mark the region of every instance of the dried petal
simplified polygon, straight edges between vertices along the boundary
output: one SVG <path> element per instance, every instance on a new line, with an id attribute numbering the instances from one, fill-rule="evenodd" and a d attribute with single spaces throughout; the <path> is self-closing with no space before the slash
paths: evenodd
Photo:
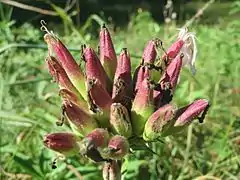
<path id="1" fill-rule="evenodd" d="M 117 59 L 116 55 L 112 41 L 110 34 L 107 28 L 103 25 L 100 32 L 100 52 L 100 60 L 103 66 L 103 67 L 107 74 L 110 80 L 113 82 L 114 76 L 116 69 L 117 63 Z"/>

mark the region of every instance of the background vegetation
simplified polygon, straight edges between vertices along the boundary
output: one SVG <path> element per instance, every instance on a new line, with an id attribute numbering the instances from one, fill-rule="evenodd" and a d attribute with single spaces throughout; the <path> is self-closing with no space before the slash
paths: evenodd
<path id="1" fill-rule="evenodd" d="M 240 179 L 240 110 L 239 106 L 240 98 L 240 84 L 239 80 L 240 66 L 240 48 L 239 31 L 240 27 L 239 16 L 240 1 L 222 2 L 213 2 L 203 13 L 203 16 L 194 18 L 189 28 L 197 34 L 198 44 L 197 71 L 196 76 L 192 76 L 187 68 L 182 71 L 180 83 L 176 93 L 174 101 L 179 105 L 186 104 L 199 97 L 208 98 L 211 102 L 211 107 L 204 124 L 192 124 L 181 136 L 166 138 L 165 143 L 156 143 L 151 147 L 156 154 L 143 150 L 130 155 L 123 165 L 125 179 L 167 179 L 171 180 L 196 179 L 227 179 L 236 180 Z M 1 169 L 0 179 L 47 179 L 51 180 L 68 179 L 101 179 L 101 165 L 90 162 L 83 157 L 74 157 L 58 163 L 58 168 L 53 170 L 50 165 L 54 156 L 53 152 L 43 147 L 42 138 L 46 133 L 68 130 L 66 126 L 58 127 L 54 124 L 60 116 L 60 104 L 56 84 L 52 83 L 44 61 L 47 51 L 43 41 L 43 33 L 39 29 L 40 25 L 35 23 L 40 19 L 28 21 L 24 23 L 14 20 L 12 12 L 14 7 L 1 3 L 0 8 L 1 19 L 0 24 L 0 142 L 1 147 L 0 154 Z M 110 28 L 116 51 L 120 51 L 122 47 L 127 47 L 132 55 L 140 56 L 146 42 L 152 38 L 157 37 L 162 39 L 166 48 L 173 41 L 177 33 L 176 29 L 182 26 L 186 20 L 191 18 L 204 3 L 191 3 L 183 4 L 187 10 L 184 16 L 178 13 L 178 18 L 167 23 L 160 23 L 152 16 L 152 12 L 140 7 L 128 13 L 128 19 L 122 24 L 116 20 L 97 11 L 84 20 L 80 24 L 76 22 L 79 14 L 75 5 L 67 12 L 55 4 L 45 1 L 48 6 L 55 13 L 59 23 L 55 21 L 48 21 L 48 16 L 42 16 L 49 24 L 49 28 L 59 35 L 66 45 L 71 48 L 76 60 L 80 59 L 79 49 L 82 43 L 89 43 L 96 49 L 98 42 L 98 32 L 101 24 L 105 21 Z M 135 67 L 139 63 L 140 58 L 132 56 L 132 63 Z M 162 9 L 158 9 L 159 16 L 163 16 Z"/>

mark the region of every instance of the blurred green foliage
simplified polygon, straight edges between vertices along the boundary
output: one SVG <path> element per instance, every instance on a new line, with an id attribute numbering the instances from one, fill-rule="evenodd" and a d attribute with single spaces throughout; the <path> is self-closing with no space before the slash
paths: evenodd
<path id="1" fill-rule="evenodd" d="M 197 33 L 198 45 L 197 70 L 196 76 L 192 76 L 187 68 L 183 69 L 174 101 L 180 106 L 188 103 L 197 98 L 201 97 L 209 99 L 212 105 L 206 119 L 205 123 L 201 125 L 193 123 L 181 136 L 165 138 L 165 143 L 157 142 L 151 147 L 155 154 L 150 151 L 141 151 L 129 155 L 123 165 L 122 170 L 126 179 L 168 179 L 177 180 L 186 179 L 214 178 L 236 180 L 240 178 L 239 168 L 240 164 L 240 110 L 239 106 L 240 98 L 240 85 L 239 81 L 240 65 L 240 45 L 239 36 L 240 22 L 230 18 L 237 11 L 234 6 L 228 17 L 229 21 L 213 25 L 194 24 L 189 28 Z M 52 81 L 46 69 L 44 59 L 48 51 L 41 47 L 37 49 L 38 44 L 43 44 L 43 37 L 44 33 L 28 24 L 16 27 L 11 19 L 11 10 L 1 11 L 0 36 L 0 105 L 1 175 L 1 179 L 47 179 L 51 180 L 68 179 L 76 179 L 80 176 L 87 180 L 101 179 L 101 164 L 95 164 L 82 157 L 74 157 L 58 163 L 58 168 L 54 170 L 50 167 L 51 160 L 55 158 L 55 153 L 43 147 L 42 138 L 46 133 L 69 130 L 66 126 L 58 127 L 54 124 L 60 116 L 61 106 L 56 86 Z M 166 48 L 173 42 L 179 26 L 172 22 L 166 25 L 159 25 L 152 18 L 150 12 L 140 12 L 133 15 L 127 27 L 123 28 L 119 27 L 112 35 L 116 51 L 119 52 L 123 47 L 127 47 L 132 55 L 140 55 L 147 41 L 155 37 L 162 39 Z M 63 13 L 59 7 L 53 7 L 63 20 L 63 26 L 50 25 L 50 29 L 59 34 L 64 43 L 69 47 L 80 49 L 80 45 L 84 42 L 91 44 L 96 50 L 98 44 L 97 35 L 92 32 L 92 23 L 96 28 L 94 32 L 98 31 L 103 20 L 98 15 L 92 15 L 83 27 L 76 28 L 67 15 Z M 16 44 L 36 44 L 36 48 L 19 48 Z M 132 57 L 132 63 L 134 67 L 140 62 L 140 58 Z M 77 51 L 72 52 L 78 62 L 81 54 Z M 14 47 L 8 48 L 9 44 L 15 44 Z M 58 28 L 62 29 L 69 30 L 62 32 Z"/>

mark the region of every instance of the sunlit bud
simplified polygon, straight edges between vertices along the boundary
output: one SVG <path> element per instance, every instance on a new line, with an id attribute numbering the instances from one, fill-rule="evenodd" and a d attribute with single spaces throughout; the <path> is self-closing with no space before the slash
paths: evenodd
<path id="1" fill-rule="evenodd" d="M 80 99 L 77 95 L 70 91 L 66 89 L 60 89 L 59 92 L 59 94 L 63 100 L 64 101 L 68 101 L 74 103 L 80 107 L 87 112 L 88 112 L 88 105 L 85 100 Z"/>
<path id="2" fill-rule="evenodd" d="M 117 63 L 117 59 L 113 44 L 111 38 L 110 34 L 107 28 L 103 25 L 100 32 L 100 60 L 110 80 L 113 82 L 114 76 L 116 69 Z"/>
<path id="3" fill-rule="evenodd" d="M 53 134 L 49 134 L 44 137 L 43 142 L 46 147 L 60 153 L 65 155 L 66 156 L 71 156 L 79 153 L 79 148 L 76 142 L 80 140 L 74 134 L 70 133 L 51 133 Z"/>
<path id="4" fill-rule="evenodd" d="M 116 135 L 109 139 L 108 147 L 103 149 L 101 152 L 102 156 L 105 157 L 112 159 L 121 159 L 126 155 L 128 154 L 129 150 L 129 145 L 128 141 L 125 137 L 118 135 Z"/>
<path id="5" fill-rule="evenodd" d="M 128 53 L 126 48 L 125 48 L 121 51 L 117 66 L 116 72 L 115 74 L 113 87 L 112 98 L 114 102 L 119 102 L 123 104 L 129 108 L 131 108 L 130 102 L 131 104 L 132 90 L 132 85 L 131 70 L 131 66 L 130 57 Z"/>
<path id="6" fill-rule="evenodd" d="M 154 62 L 157 56 L 157 47 L 161 44 L 161 40 L 156 38 L 156 39 L 151 40 L 149 41 L 144 49 L 144 51 L 142 56 L 142 60 L 143 60 L 142 64 L 154 64 Z"/>
<path id="7" fill-rule="evenodd" d="M 100 128 L 96 128 L 96 129 L 89 133 L 80 143 L 80 150 L 81 154 L 88 156 L 88 157 L 97 162 L 103 161 L 105 160 L 101 155 L 99 152 L 102 148 L 107 147 L 107 146 L 109 139 L 109 134 L 107 130 L 105 129 Z"/>
<path id="8" fill-rule="evenodd" d="M 97 80 L 93 79 L 88 79 L 87 83 L 88 93 L 88 101 L 90 108 L 91 111 L 95 113 L 96 113 L 96 117 L 98 120 L 98 122 L 103 126 L 101 127 L 106 127 L 109 125 L 109 121 L 110 107 L 112 103 L 112 100 L 109 94 L 108 93 Z"/>
<path id="9" fill-rule="evenodd" d="M 114 103 L 111 105 L 110 118 L 110 123 L 112 128 L 115 133 L 119 134 L 128 138 L 129 137 L 132 135 L 132 129 L 130 120 L 129 113 L 126 107 L 119 103 Z"/>
<path id="10" fill-rule="evenodd" d="M 200 123 L 202 123 L 208 110 L 210 106 L 209 102 L 205 99 L 199 99 L 197 100 L 196 100 L 192 103 L 188 105 L 177 110 L 176 117 L 176 121 L 174 125 L 174 127 L 185 127 L 189 125 L 194 119 L 198 119 Z"/>
<path id="11" fill-rule="evenodd" d="M 67 89 L 80 97 L 82 97 L 81 96 L 68 77 L 65 71 L 61 65 L 57 60 L 57 59 L 52 56 L 48 56 L 46 59 L 47 64 L 48 66 L 49 72 L 53 78 L 58 84 L 61 90 L 62 89 Z"/>
<path id="12" fill-rule="evenodd" d="M 136 70 L 134 74 L 134 79 L 133 77 L 134 85 L 134 90 L 136 93 L 141 86 L 144 79 L 149 78 L 150 78 L 150 70 L 145 66 L 139 66 Z"/>
<path id="13" fill-rule="evenodd" d="M 86 47 L 84 50 L 84 51 L 83 55 L 86 62 L 86 75 L 87 79 L 94 79 L 98 80 L 98 81 L 106 90 L 107 86 L 107 76 L 100 62 L 100 61 L 97 56 L 93 49 L 89 47 Z"/>
<path id="14" fill-rule="evenodd" d="M 49 52 L 50 55 L 55 54 L 58 60 L 65 71 L 67 75 L 73 84 L 83 97 L 86 100 L 87 97 L 85 85 L 85 79 L 83 74 L 81 70 L 71 54 L 60 40 L 53 36 L 52 34 L 48 33 L 44 35 L 44 39 L 47 44 L 48 44 Z"/>
<path id="15" fill-rule="evenodd" d="M 143 132 L 144 128 L 144 126 L 147 120 L 153 112 L 154 111 L 153 98 L 153 89 L 152 85 L 148 79 L 144 79 L 142 82 L 142 83 L 138 90 L 134 99 L 131 114 L 131 118 L 133 131 L 137 136 L 141 136 Z"/>
<path id="16" fill-rule="evenodd" d="M 93 117 L 80 107 L 70 101 L 64 101 L 63 108 L 64 113 L 67 117 L 73 130 L 75 131 L 82 136 L 84 136 L 93 130 L 98 127 L 96 120 Z"/>
<path id="17" fill-rule="evenodd" d="M 104 163 L 103 170 L 103 179 L 106 180 L 121 180 L 121 170 L 117 162 L 117 161 L 112 160 L 108 162 L 106 162 Z"/>
<path id="18" fill-rule="evenodd" d="M 144 140 L 149 141 L 153 141 L 162 136 L 164 136 L 164 132 L 168 130 L 172 125 L 173 124 L 173 120 L 175 113 L 176 108 L 169 104 L 166 105 L 161 107 L 150 116 L 145 125 L 145 127 L 143 136 Z"/>
<path id="19" fill-rule="evenodd" d="M 194 75 L 196 72 L 195 66 L 195 62 L 196 58 L 197 50 L 196 42 L 194 33 L 190 32 L 189 33 L 187 28 L 182 28 L 179 33 L 178 36 L 177 41 L 173 43 L 167 51 L 167 56 L 165 55 L 163 55 L 162 59 L 166 60 L 166 56 L 167 57 L 169 62 L 173 59 L 179 54 L 183 53 L 184 54 L 182 67 L 183 66 L 188 65 Z"/>

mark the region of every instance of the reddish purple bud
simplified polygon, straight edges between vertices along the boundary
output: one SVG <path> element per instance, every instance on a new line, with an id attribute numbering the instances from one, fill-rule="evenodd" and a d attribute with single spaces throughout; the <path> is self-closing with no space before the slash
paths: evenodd
<path id="1" fill-rule="evenodd" d="M 169 104 L 166 105 L 161 107 L 150 116 L 145 125 L 144 133 L 143 136 L 144 140 L 149 141 L 153 141 L 162 136 L 164 136 L 164 132 L 165 132 L 171 127 L 173 123 L 173 120 L 175 113 L 176 108 Z"/>
<path id="2" fill-rule="evenodd" d="M 128 154 L 129 150 L 129 144 L 127 140 L 124 136 L 116 135 L 109 140 L 108 147 L 102 150 L 101 152 L 102 156 L 108 158 L 118 160 L 116 159 L 121 159 Z"/>
<path id="3" fill-rule="evenodd" d="M 131 101 L 132 93 L 132 85 L 131 70 L 131 66 L 130 57 L 128 53 L 126 48 L 124 48 L 120 54 L 114 79 L 113 89 L 112 96 L 113 101 L 121 103 L 130 108 L 129 105 Z"/>
<path id="4" fill-rule="evenodd" d="M 171 62 L 171 60 L 175 58 L 179 53 L 184 44 L 184 41 L 181 39 L 177 39 L 177 41 L 173 43 L 167 51 L 167 56 L 166 55 L 165 53 L 162 57 L 163 60 L 166 60 L 166 56 L 167 58 L 168 56 L 168 61 Z"/>
<path id="5" fill-rule="evenodd" d="M 106 89 L 107 87 L 107 76 L 96 54 L 92 48 L 87 47 L 87 48 L 84 49 L 84 58 L 86 61 L 86 73 L 87 79 L 97 79 L 100 84 Z"/>
<path id="6" fill-rule="evenodd" d="M 208 109 L 210 105 L 208 101 L 205 99 L 198 99 L 200 100 L 196 100 L 192 103 L 184 107 L 177 110 L 176 117 L 177 118 L 175 123 L 174 126 L 175 127 L 184 127 L 189 125 L 194 119 L 198 118 L 199 120 L 199 122 L 203 122 L 204 119 Z M 200 116 L 199 118 L 200 114 L 202 114 L 201 117 Z"/>
<path id="7" fill-rule="evenodd" d="M 107 147 L 107 146 L 109 139 L 109 134 L 107 130 L 105 129 L 99 128 L 97 128 L 94 130 L 85 137 L 80 143 L 80 153 L 87 156 L 96 162 L 100 162 L 105 160 L 101 155 L 99 151 L 101 151 L 101 149 Z"/>
<path id="8" fill-rule="evenodd" d="M 117 162 L 117 161 L 112 160 L 108 162 L 106 162 L 104 163 L 103 170 L 103 179 L 106 180 L 121 180 L 121 170 Z"/>
<path id="9" fill-rule="evenodd" d="M 141 136 L 143 132 L 145 123 L 154 110 L 153 99 L 153 86 L 149 80 L 148 79 L 144 79 L 141 85 L 141 86 L 137 92 L 133 102 L 131 118 L 133 131 L 137 136 Z"/>
<path id="10" fill-rule="evenodd" d="M 77 95 L 70 91 L 66 89 L 60 89 L 59 92 L 59 94 L 63 100 L 64 101 L 66 101 L 74 103 L 78 106 L 82 108 L 80 109 L 86 110 L 84 111 L 88 112 L 88 104 L 77 96 Z"/>
<path id="11" fill-rule="evenodd" d="M 77 142 L 79 139 L 74 134 L 68 133 L 53 133 L 45 136 L 43 142 L 46 147 L 55 151 L 63 154 L 67 156 L 75 155 L 75 154 L 79 153 L 79 146 L 78 148 Z"/>
<path id="12" fill-rule="evenodd" d="M 172 96 L 175 90 L 179 77 L 182 65 L 182 61 L 183 55 L 177 55 L 179 56 L 175 57 L 167 67 L 167 68 L 160 80 L 159 89 L 154 91 L 154 99 L 155 105 L 156 107 L 160 107 L 165 104 L 169 103 L 172 100 Z"/>
<path id="13" fill-rule="evenodd" d="M 141 63 L 146 64 L 154 64 L 154 62 L 157 56 L 157 51 L 156 47 L 157 48 L 161 42 L 159 39 L 153 39 L 155 40 L 150 40 L 146 46 L 143 53 L 142 58 L 143 62 Z"/>
<path id="14" fill-rule="evenodd" d="M 137 92 L 139 88 L 142 84 L 143 80 L 147 78 L 150 78 L 150 70 L 145 66 L 139 66 L 135 72 L 134 75 L 134 83 L 135 81 L 134 87 L 134 91 Z"/>
<path id="15" fill-rule="evenodd" d="M 88 79 L 87 83 L 88 91 L 88 102 L 90 106 L 90 110 L 97 114 L 97 118 L 99 122 L 103 127 L 107 127 L 109 124 L 109 119 L 110 107 L 112 103 L 112 100 L 109 94 L 108 93 L 97 80 L 93 79 Z M 99 112 L 101 113 L 98 113 Z M 101 116 L 98 116 L 99 115 Z"/>
<path id="16" fill-rule="evenodd" d="M 49 72 L 54 79 L 58 84 L 61 90 L 62 89 L 69 89 L 67 90 L 71 91 L 77 95 L 81 96 L 68 77 L 65 71 L 58 61 L 54 57 L 50 56 L 49 55 L 46 59 L 47 64 L 48 66 Z"/>
<path id="17" fill-rule="evenodd" d="M 61 41 L 52 35 L 48 33 L 44 35 L 44 39 L 45 41 L 48 45 L 49 49 L 49 54 L 51 55 L 53 51 L 55 55 L 56 53 L 57 58 L 71 81 L 76 88 L 81 94 L 86 101 L 87 95 L 86 97 L 85 79 L 83 74 L 81 70 L 71 54 L 64 45 Z"/>
<path id="18" fill-rule="evenodd" d="M 111 38 L 110 34 L 107 28 L 103 25 L 100 32 L 100 60 L 110 80 L 113 81 L 114 76 L 116 69 L 117 63 L 117 59 L 113 44 Z"/>
<path id="19" fill-rule="evenodd" d="M 64 113 L 68 118 L 71 125 L 74 131 L 82 136 L 84 136 L 93 130 L 98 127 L 96 120 L 93 117 L 80 107 L 73 103 L 69 101 L 64 101 L 63 108 Z"/>

